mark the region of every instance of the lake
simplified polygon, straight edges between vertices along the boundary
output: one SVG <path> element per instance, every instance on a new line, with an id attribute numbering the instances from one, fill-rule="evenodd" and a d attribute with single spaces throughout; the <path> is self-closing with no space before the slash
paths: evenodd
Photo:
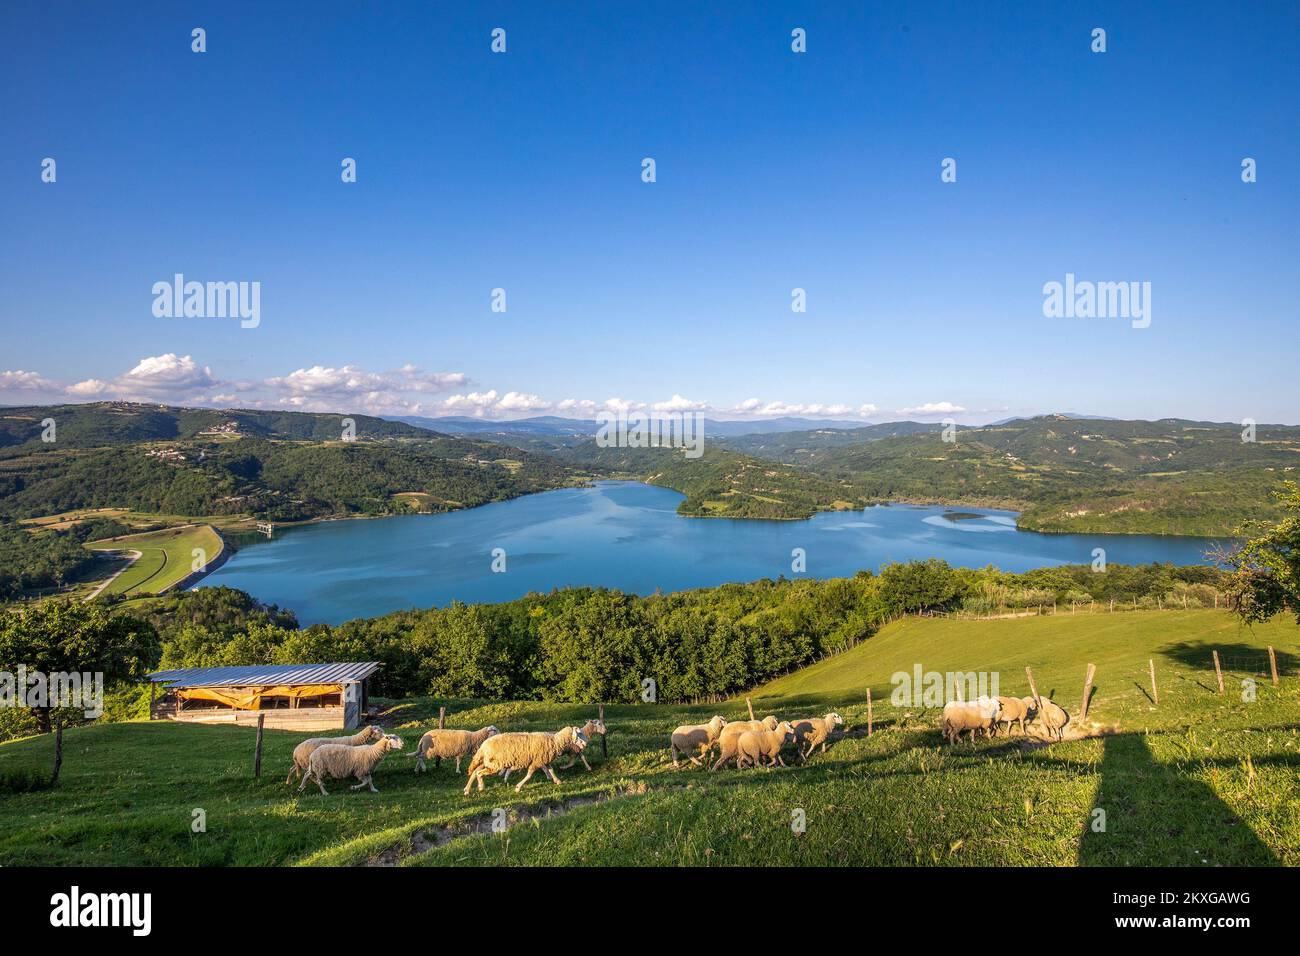
<path id="1" fill-rule="evenodd" d="M 453 513 L 325 522 L 277 531 L 275 540 L 244 546 L 200 586 L 231 586 L 295 612 L 303 625 L 381 615 L 395 610 L 448 605 L 451 601 L 498 602 L 566 586 L 605 586 L 639 594 L 695 588 L 791 574 L 792 548 L 805 549 L 807 574 L 819 578 L 847 576 L 888 563 L 938 557 L 955 566 L 980 567 L 991 564 L 1013 573 L 1050 565 L 1092 562 L 1092 549 L 1104 546 L 1108 563 L 1201 563 L 1212 539 L 1168 536 L 1043 534 L 1016 530 L 1014 512 L 932 506 L 888 505 L 850 512 L 823 512 L 804 522 L 680 517 L 674 512 L 682 497 L 678 492 L 634 482 L 600 482 L 591 487 L 551 491 Z M 493 550 L 505 549 L 506 572 L 492 572 Z"/>

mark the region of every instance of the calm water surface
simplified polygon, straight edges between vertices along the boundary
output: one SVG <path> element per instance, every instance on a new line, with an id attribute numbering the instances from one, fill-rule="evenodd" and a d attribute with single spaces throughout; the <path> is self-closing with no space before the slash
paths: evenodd
<path id="1" fill-rule="evenodd" d="M 279 531 L 273 541 L 245 546 L 201 584 L 231 586 L 296 612 L 302 624 L 333 623 L 405 609 L 448 605 L 451 601 L 498 602 L 566 586 L 608 586 L 641 595 L 791 574 L 791 549 L 804 548 L 810 577 L 846 576 L 890 562 L 939 557 L 958 567 L 992 566 L 1015 572 L 1064 563 L 1090 563 L 1094 547 L 1105 547 L 1108 563 L 1202 563 L 1211 539 L 1156 536 L 1049 535 L 1016 530 L 1014 512 L 931 506 L 890 505 L 853 512 L 820 513 L 806 522 L 683 518 L 674 512 L 682 496 L 674 491 L 633 482 L 601 482 L 590 488 L 558 490 L 453 513 L 328 522 Z M 492 549 L 506 550 L 507 572 L 491 572 Z"/>

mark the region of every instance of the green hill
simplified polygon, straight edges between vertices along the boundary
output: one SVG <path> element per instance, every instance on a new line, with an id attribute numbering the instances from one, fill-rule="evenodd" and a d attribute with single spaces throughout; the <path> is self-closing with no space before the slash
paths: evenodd
<path id="1" fill-rule="evenodd" d="M 337 781 L 327 797 L 284 786 L 283 776 L 296 735 L 268 731 L 263 779 L 251 779 L 251 730 L 156 723 L 102 724 L 67 732 L 62 782 L 56 791 L 0 794 L 0 864 L 340 865 L 361 863 L 563 865 L 883 864 L 887 865 L 1300 864 L 1300 741 L 1294 717 L 1300 698 L 1295 625 L 1280 621 L 1247 631 L 1222 611 L 1082 615 L 970 622 L 907 618 L 844 654 L 759 690 L 755 708 L 791 717 L 834 707 L 847 719 L 847 733 L 805 765 L 772 770 L 673 770 L 664 749 L 671 727 L 718 713 L 741 718 L 744 702 L 696 706 L 628 705 L 607 707 L 609 758 L 602 761 L 598 740 L 588 750 L 595 771 L 561 770 L 562 788 L 534 779 L 520 795 L 493 779 L 484 794 L 460 795 L 464 780 L 446 767 L 417 777 L 408 757 L 390 757 L 375 774 L 380 794 L 353 792 Z M 1090 736 L 1051 745 L 1017 736 L 946 747 L 935 730 L 937 711 L 888 704 L 889 677 L 894 669 L 1001 668 L 1003 693 L 1024 692 L 1023 664 L 1033 664 L 1040 690 L 1075 712 L 1087 661 L 1098 666 Z M 585 721 L 593 705 L 416 700 L 395 702 L 384 722 L 413 749 L 420 733 L 435 723 L 438 704 L 448 705 L 453 726 L 541 729 Z M 49 766 L 53 743 L 48 736 L 0 744 L 0 776 Z M 1260 672 L 1268 642 L 1276 646 L 1287 674 L 1278 690 Z M 1229 667 L 1226 695 L 1218 695 L 1207 651 L 1218 646 Z M 1141 686 L 1145 661 L 1156 658 L 1161 704 L 1153 707 Z M 867 683 L 876 693 L 875 734 L 865 736 Z M 490 829 L 496 807 L 512 825 L 504 836 Z M 190 830 L 195 809 L 205 812 L 206 833 Z M 1242 700 L 1242 681 L 1257 680 L 1257 698 Z M 1094 831 L 1097 809 L 1105 810 L 1105 831 Z M 791 829 L 802 814 L 807 831 Z"/>
<path id="2" fill-rule="evenodd" d="M 1019 526 L 1031 530 L 1063 532 L 1232 535 L 1244 521 L 1276 519 L 1278 512 L 1270 494 L 1300 466 L 1300 426 L 1258 425 L 1253 441 L 1243 441 L 1242 425 L 1169 419 L 1152 422 L 1081 419 L 1052 415 L 957 431 L 955 441 L 946 441 L 932 430 L 910 433 L 880 426 L 844 432 L 818 431 L 727 439 L 727 447 L 776 461 L 809 473 L 837 489 L 832 496 L 849 500 L 894 500 L 994 506 L 1020 510 Z M 823 495 L 819 505 L 829 507 L 830 497 Z"/>

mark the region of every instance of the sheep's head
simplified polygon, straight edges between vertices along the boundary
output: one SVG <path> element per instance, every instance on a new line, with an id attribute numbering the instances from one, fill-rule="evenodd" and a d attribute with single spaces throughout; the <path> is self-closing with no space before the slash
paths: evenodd
<path id="1" fill-rule="evenodd" d="M 378 727 L 373 725 L 370 725 L 365 728 L 365 742 L 372 742 L 377 740 L 384 735 L 382 730 Z"/>
<path id="2" fill-rule="evenodd" d="M 1026 707 L 1027 711 L 1031 713 L 1035 712 L 1036 708 L 1035 701 L 1032 696 L 1022 697 L 1021 700 L 1022 704 Z"/>
<path id="3" fill-rule="evenodd" d="M 771 730 L 777 729 L 779 725 L 777 718 L 773 715 L 768 715 L 763 718 L 761 722 L 766 729 Z"/>
<path id="4" fill-rule="evenodd" d="M 502 732 L 495 725 L 491 725 L 486 728 L 486 737 L 492 737 Z"/>
<path id="5" fill-rule="evenodd" d="M 595 719 L 588 721 L 587 728 L 589 728 L 591 734 L 606 734 L 606 728 L 602 719 Z"/>
<path id="6" fill-rule="evenodd" d="M 573 738 L 573 744 L 579 751 L 586 748 L 588 741 L 588 737 L 582 732 L 580 728 L 574 727 L 570 728 Z"/>
<path id="7" fill-rule="evenodd" d="M 829 726 L 840 726 L 844 723 L 842 716 L 835 712 L 831 712 L 826 715 L 824 719 Z"/>
<path id="8" fill-rule="evenodd" d="M 795 737 L 795 733 L 793 725 L 787 721 L 782 721 L 772 729 L 782 734 L 784 743 L 788 743 L 793 741 Z"/>
<path id="9" fill-rule="evenodd" d="M 724 716 L 716 715 L 709 720 L 708 725 L 716 736 L 728 722 Z"/>
<path id="10" fill-rule="evenodd" d="M 405 745 L 401 738 L 394 735 L 383 735 L 383 741 L 386 746 L 385 750 L 395 750 L 400 749 Z"/>

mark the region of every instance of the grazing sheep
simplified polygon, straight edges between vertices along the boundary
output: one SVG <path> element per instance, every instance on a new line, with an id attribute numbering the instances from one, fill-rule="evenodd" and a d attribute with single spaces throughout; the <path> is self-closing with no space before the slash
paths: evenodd
<path id="1" fill-rule="evenodd" d="M 1004 722 L 1007 726 L 1007 733 L 1010 734 L 1013 724 L 1018 723 L 1022 734 L 1025 734 L 1025 721 L 1031 717 L 1035 710 L 1034 697 L 1017 698 L 1000 696 L 996 698 L 1000 706 L 998 717 L 994 729 L 995 734 Z"/>
<path id="2" fill-rule="evenodd" d="M 426 769 L 426 759 L 433 758 L 456 759 L 455 771 L 458 775 L 461 758 L 472 756 L 485 739 L 501 732 L 494 726 L 488 726 L 475 731 L 438 728 L 430 731 L 422 736 L 416 751 L 406 754 L 417 757 L 415 772 L 420 772 Z"/>
<path id="3" fill-rule="evenodd" d="M 291 783 L 295 776 L 303 774 L 307 769 L 310 756 L 318 748 L 325 745 L 354 747 L 368 744 L 383 736 L 382 729 L 368 725 L 353 735 L 345 737 L 317 737 L 304 740 L 295 747 L 292 757 L 293 763 L 286 779 L 285 784 Z"/>
<path id="4" fill-rule="evenodd" d="M 973 742 L 978 731 L 990 733 L 1000 714 L 1000 706 L 997 699 L 980 697 L 975 700 L 967 702 L 953 701 L 946 704 L 943 710 L 941 725 L 944 737 L 951 743 L 955 743 L 963 731 L 970 731 L 970 741 Z"/>
<path id="5" fill-rule="evenodd" d="M 736 763 L 737 769 L 742 769 L 748 762 L 760 767 L 763 757 L 768 757 L 768 766 L 785 765 L 780 755 L 783 746 L 796 740 L 794 728 L 790 722 L 780 722 L 774 730 L 750 731 L 742 733 L 737 740 L 737 754 Z"/>
<path id="6" fill-rule="evenodd" d="M 676 728 L 671 734 L 670 751 L 674 767 L 679 767 L 678 752 L 688 756 L 692 764 L 701 765 L 698 757 L 689 755 L 693 751 L 698 751 L 699 757 L 708 752 L 728 724 L 725 718 L 716 714 L 707 723 L 694 725 L 683 725 Z"/>
<path id="7" fill-rule="evenodd" d="M 516 787 L 519 792 L 537 770 L 541 769 L 557 786 L 561 783 L 550 764 L 573 746 L 580 750 L 586 746 L 587 740 L 578 727 L 566 727 L 554 733 L 504 733 L 487 738 L 474 755 L 468 769 L 468 780 L 463 794 L 468 795 L 473 784 L 477 781 L 479 791 L 484 790 L 483 777 L 507 770 L 528 770 Z"/>
<path id="8" fill-rule="evenodd" d="M 717 742 L 720 750 L 720 756 L 710 769 L 716 770 L 725 763 L 736 758 L 738 753 L 738 739 L 743 733 L 775 730 L 778 725 L 777 717 L 769 715 L 760 720 L 732 722 L 725 727 Z"/>
<path id="9" fill-rule="evenodd" d="M 1040 697 L 1039 719 L 1047 730 L 1048 738 L 1063 739 L 1063 730 L 1069 721 L 1069 714 L 1062 708 L 1046 697 Z"/>
<path id="10" fill-rule="evenodd" d="M 843 725 L 843 719 L 838 713 L 832 712 L 822 717 L 814 717 L 792 721 L 797 744 L 801 747 L 806 743 L 808 747 L 801 754 L 801 760 L 806 761 L 816 747 L 820 745 L 821 752 L 825 752 L 826 739 L 834 732 L 836 727 Z"/>
<path id="11" fill-rule="evenodd" d="M 403 741 L 394 735 L 384 735 L 373 744 L 357 746 L 324 745 L 313 751 L 299 787 L 300 793 L 309 779 L 314 777 L 323 795 L 328 795 L 322 783 L 325 778 L 340 779 L 355 777 L 359 782 L 350 789 L 368 786 L 372 793 L 377 793 L 372 780 L 373 771 L 391 750 L 399 750 L 403 745 Z"/>

